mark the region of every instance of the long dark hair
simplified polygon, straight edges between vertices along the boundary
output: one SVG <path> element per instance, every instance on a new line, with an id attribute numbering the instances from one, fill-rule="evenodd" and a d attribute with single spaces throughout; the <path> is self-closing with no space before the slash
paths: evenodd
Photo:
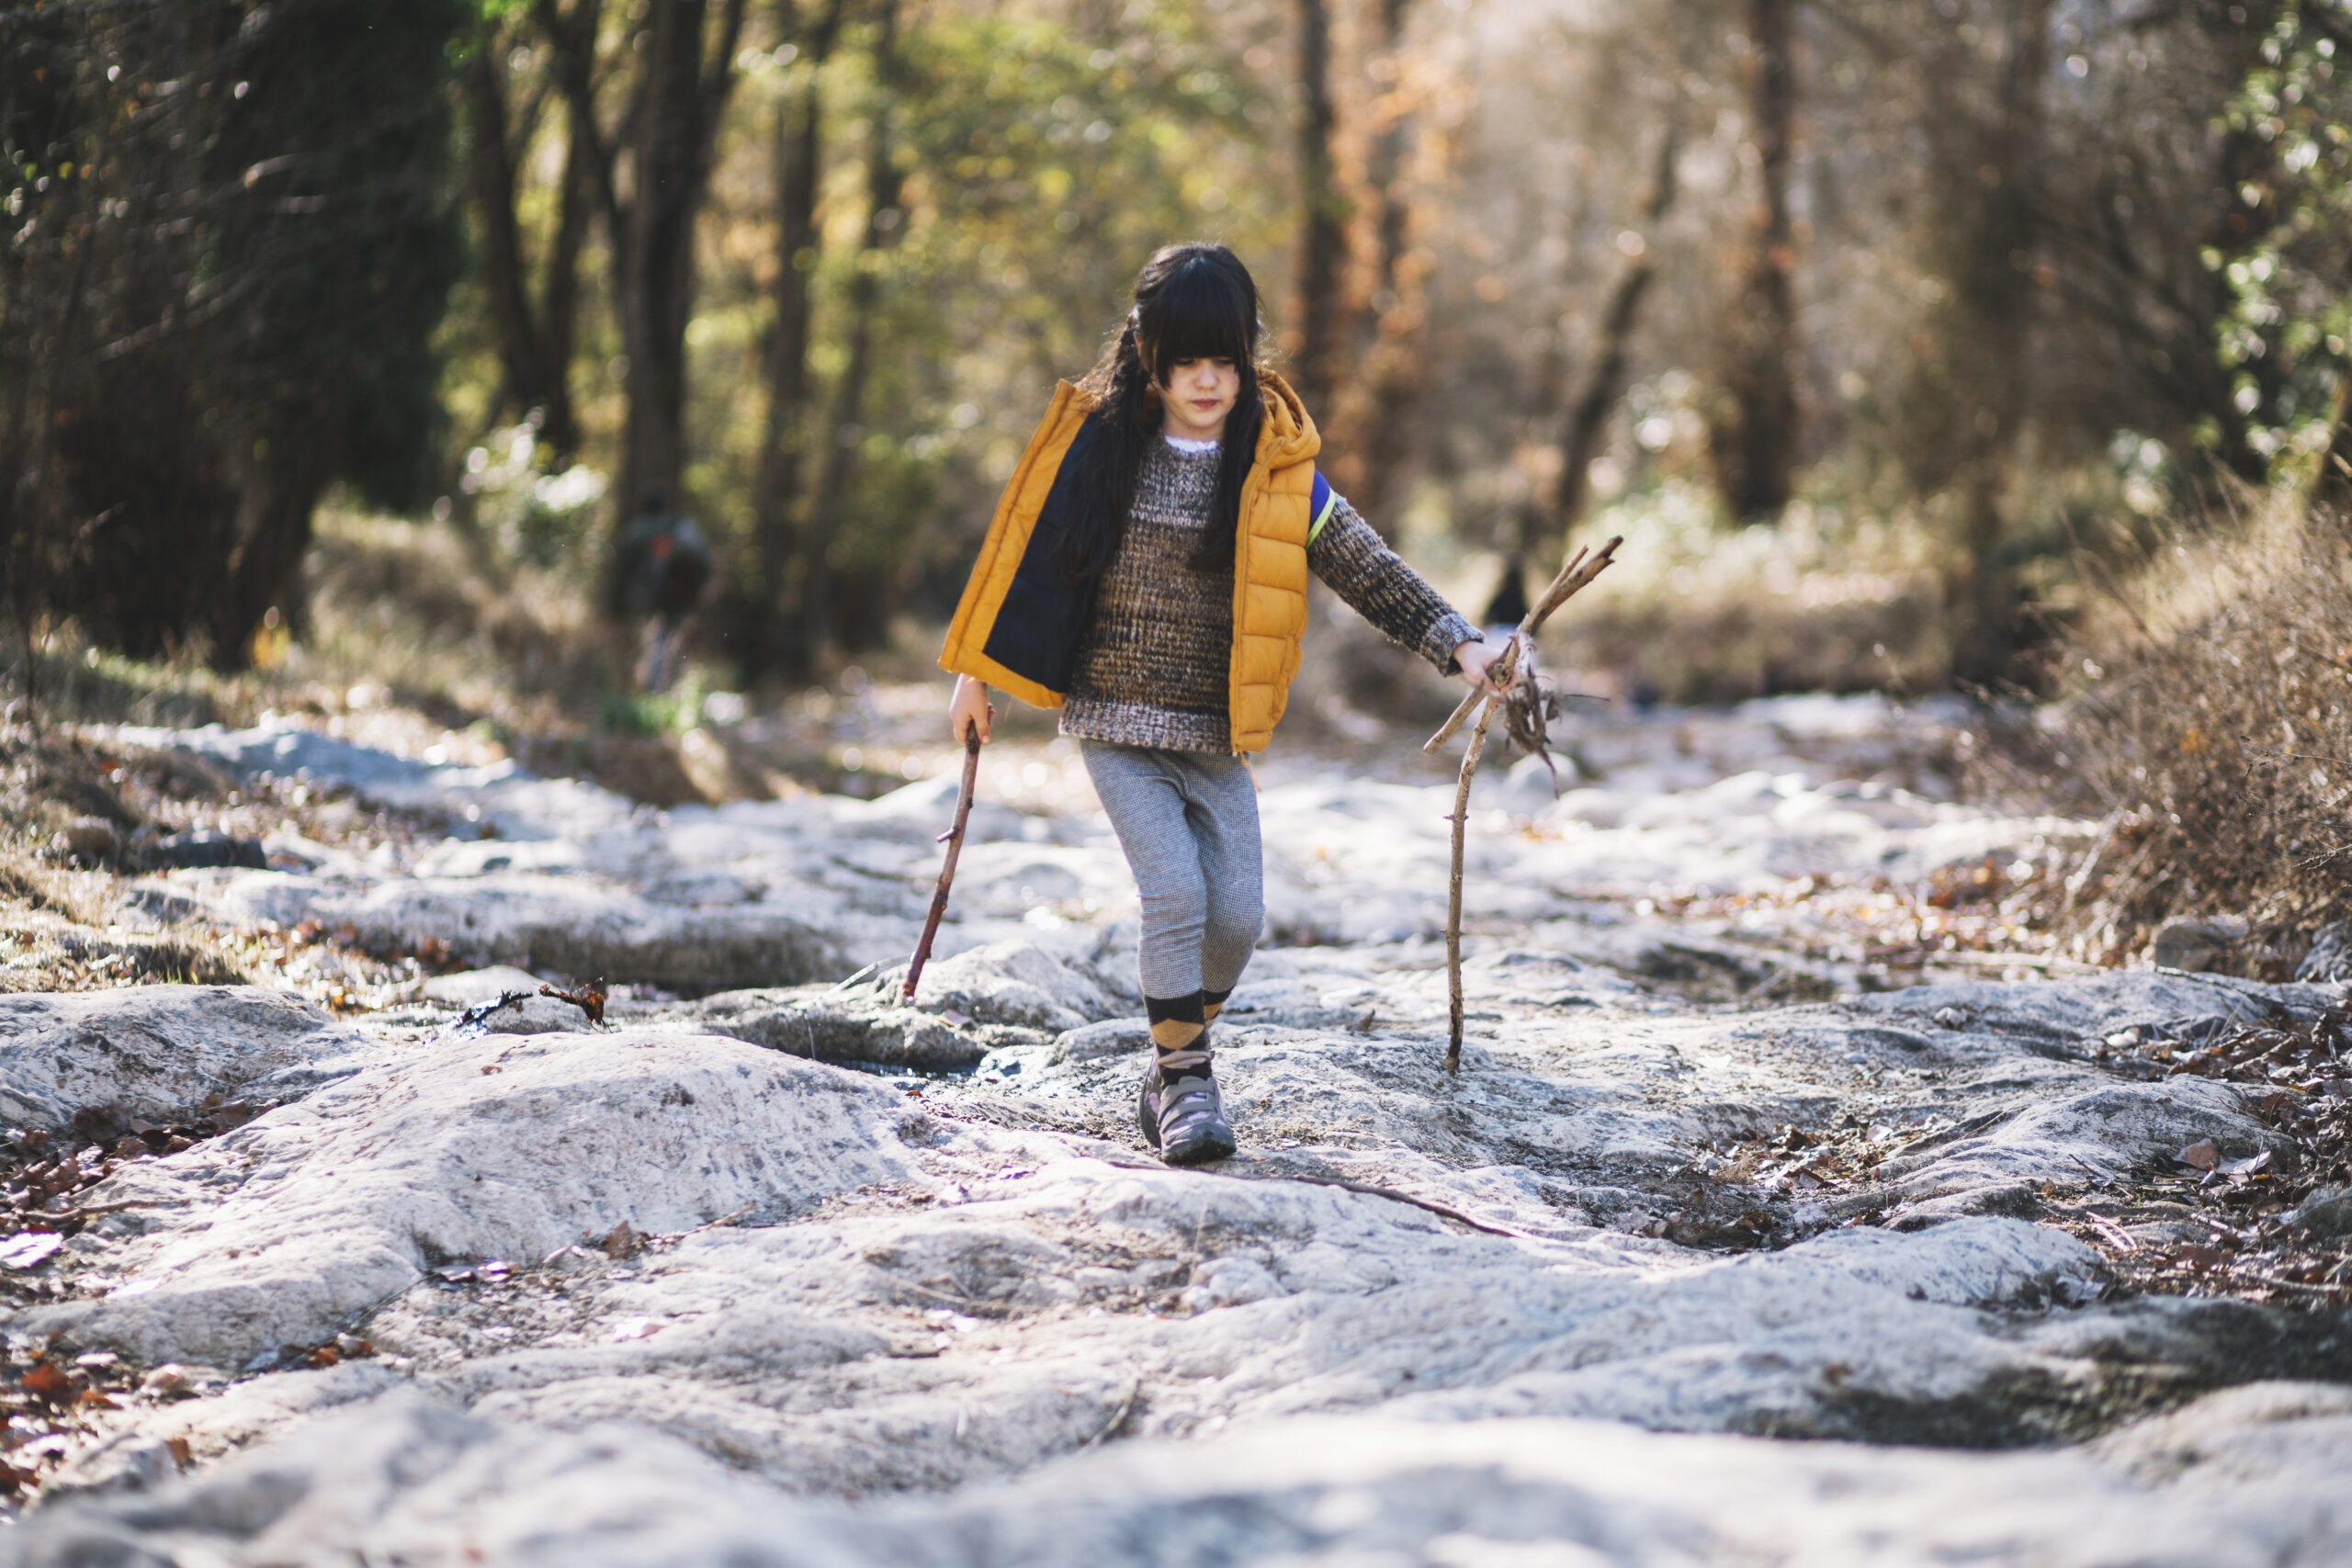
<path id="1" fill-rule="evenodd" d="M 1261 329 L 1255 283 L 1237 254 L 1222 244 L 1192 243 L 1165 247 L 1152 256 L 1136 277 L 1133 304 L 1117 334 L 1080 387 L 1097 400 L 1069 527 L 1060 547 L 1064 575 L 1073 583 L 1095 578 L 1107 567 L 1119 543 L 1145 458 L 1162 430 L 1162 407 L 1151 391 L 1165 389 L 1175 365 L 1197 359 L 1228 359 L 1239 373 L 1240 388 L 1221 437 L 1218 475 L 1209 524 L 1191 565 L 1201 570 L 1230 569 L 1234 557 L 1241 492 L 1254 457 L 1263 411 L 1257 369 Z"/>

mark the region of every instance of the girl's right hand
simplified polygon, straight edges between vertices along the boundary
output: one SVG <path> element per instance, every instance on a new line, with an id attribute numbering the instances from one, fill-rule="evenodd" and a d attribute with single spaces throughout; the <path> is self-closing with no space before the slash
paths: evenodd
<path id="1" fill-rule="evenodd" d="M 986 685 L 967 675 L 957 675 L 948 712 L 952 733 L 958 745 L 965 743 L 968 733 L 976 728 L 980 740 L 985 743 L 991 739 L 991 728 L 995 708 L 989 701 Z"/>

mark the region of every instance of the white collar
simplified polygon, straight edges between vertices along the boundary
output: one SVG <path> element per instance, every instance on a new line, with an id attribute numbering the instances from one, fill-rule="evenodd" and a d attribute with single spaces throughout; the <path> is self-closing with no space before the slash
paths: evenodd
<path id="1" fill-rule="evenodd" d="M 1169 446 L 1180 453 L 1190 455 L 1197 455 L 1217 450 L 1221 444 L 1216 440 L 1203 440 L 1182 437 L 1163 433 L 1163 438 Z"/>

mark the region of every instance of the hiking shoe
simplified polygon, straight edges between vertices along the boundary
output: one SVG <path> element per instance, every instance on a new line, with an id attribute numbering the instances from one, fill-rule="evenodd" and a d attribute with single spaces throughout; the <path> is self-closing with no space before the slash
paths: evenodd
<path id="1" fill-rule="evenodd" d="M 1231 1156 L 1238 1145 L 1223 1112 L 1218 1087 L 1213 1077 L 1189 1075 L 1164 1081 L 1157 1063 L 1146 1074 L 1139 1097 L 1138 1123 L 1146 1141 L 1161 1151 L 1162 1160 L 1173 1167 L 1205 1163 Z"/>

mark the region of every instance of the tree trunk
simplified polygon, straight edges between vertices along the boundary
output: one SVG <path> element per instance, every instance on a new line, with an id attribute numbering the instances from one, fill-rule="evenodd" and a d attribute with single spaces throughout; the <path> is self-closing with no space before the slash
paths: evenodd
<path id="1" fill-rule="evenodd" d="M 775 293 L 764 364 L 768 397 L 752 499 L 756 584 L 745 626 L 745 678 L 798 664 L 808 649 L 791 623 L 797 619 L 791 596 L 795 547 L 794 508 L 800 491 L 809 393 L 808 355 L 812 324 L 810 288 L 820 242 L 815 218 L 822 151 L 823 109 L 821 71 L 833 47 L 842 16 L 842 0 L 831 0 L 801 39 L 797 65 L 801 86 L 779 107 L 773 153 L 779 210 Z M 792 0 L 780 6 L 787 32 L 798 31 Z"/>
<path id="2" fill-rule="evenodd" d="M 1343 491 L 1375 529 L 1391 537 L 1397 481 L 1412 459 L 1427 359 L 1424 341 L 1426 320 L 1421 272 L 1409 256 L 1411 205 L 1404 170 L 1413 134 L 1403 73 L 1408 0 L 1379 0 L 1380 40 L 1373 73 L 1386 92 L 1379 105 L 1366 177 L 1376 204 L 1372 284 L 1357 346 L 1359 372 L 1342 403 L 1346 415 L 1331 468 Z"/>
<path id="3" fill-rule="evenodd" d="M 875 319 L 882 298 L 884 264 L 904 232 L 903 175 L 897 165 L 892 124 L 899 73 L 896 51 L 897 0 L 878 0 L 874 46 L 875 73 L 881 95 L 870 118 L 865 165 L 868 209 L 856 268 L 848 288 L 847 359 L 834 396 L 800 557 L 804 658 L 808 668 L 819 668 L 835 640 L 835 585 L 831 552 L 846 527 L 846 509 L 863 432 L 863 411 L 872 367 Z"/>
<path id="4" fill-rule="evenodd" d="M 1299 0 L 1297 142 L 1301 209 L 1293 310 L 1298 336 L 1291 366 L 1291 381 L 1311 414 L 1329 416 L 1330 398 L 1339 379 L 1342 316 L 1340 292 L 1346 257 L 1347 203 L 1338 186 L 1333 144 L 1335 119 L 1329 83 L 1329 18 L 1327 0 Z"/>
<path id="5" fill-rule="evenodd" d="M 1964 396 L 1957 487 L 1962 509 L 1956 577 L 1947 586 L 1947 604 L 1957 615 L 1952 672 L 1962 682 L 1988 685 L 2004 678 L 2018 643 L 2020 605 L 2015 575 L 1999 559 L 2006 525 L 2002 508 L 2029 395 L 2035 287 L 2030 262 L 2040 243 L 2035 170 L 2042 130 L 2053 0 L 2006 0 L 2006 54 L 1997 84 L 1996 112 L 1971 165 L 1966 160 L 1947 177 L 1978 183 L 1977 223 L 1957 257 L 1953 279 L 1957 298 L 1951 352 Z"/>
<path id="6" fill-rule="evenodd" d="M 747 0 L 722 0 L 718 25 L 709 26 L 707 0 L 648 0 L 628 46 L 640 61 L 623 131 L 633 176 L 629 200 L 621 201 L 616 166 L 618 144 L 606 140 L 596 120 L 594 61 L 598 0 L 581 0 L 567 17 L 549 0 L 534 0 L 534 12 L 555 51 L 555 64 L 571 109 L 577 147 L 588 154 L 590 189 L 605 217 L 615 305 L 627 362 L 625 418 L 617 510 L 625 518 L 655 486 L 676 506 L 684 462 L 685 331 L 694 309 L 694 225 L 707 189 L 718 124 L 735 78 L 734 59 Z M 622 598 L 616 559 L 605 575 L 607 614 L 618 615 Z"/>
<path id="7" fill-rule="evenodd" d="M 1800 414 L 1793 377 L 1795 329 L 1791 277 L 1795 257 L 1789 199 L 1792 132 L 1796 96 L 1793 48 L 1794 0 L 1747 0 L 1753 47 L 1750 97 L 1759 164 L 1759 198 L 1752 215 L 1742 288 L 1726 336 L 1727 361 L 1711 447 L 1718 486 L 1729 512 L 1740 520 L 1775 516 L 1790 500 Z"/>
<path id="8" fill-rule="evenodd" d="M 693 245 L 695 220 L 703 195 L 705 127 L 722 106 L 705 97 L 703 78 L 707 0 L 650 0 L 647 24 L 643 88 L 637 136 L 631 149 L 636 186 L 627 234 L 612 247 L 624 275 L 617 282 L 628 364 L 621 497 L 628 506 L 658 486 L 676 503 L 684 458 L 685 329 L 691 314 L 695 282 Z M 721 39 L 721 70 L 730 65 L 733 38 Z"/>
<path id="9" fill-rule="evenodd" d="M 576 451 L 579 434 L 568 386 L 577 306 L 577 261 L 587 230 L 588 207 L 579 136 L 572 134 L 560 188 L 558 222 L 546 256 L 538 306 L 533 306 L 518 202 L 517 160 L 521 151 L 509 122 L 506 97 L 509 85 L 493 38 L 477 50 L 464 70 L 462 84 L 469 118 L 469 175 L 481 231 L 481 265 L 503 380 L 495 412 L 541 410 L 540 435 L 562 457 Z"/>
<path id="10" fill-rule="evenodd" d="M 569 461 L 577 452 L 582 436 L 570 388 L 570 374 L 576 351 L 580 290 L 580 257 L 589 231 L 593 212 L 589 152 L 575 123 L 570 130 L 559 201 L 558 224 L 542 267 L 538 342 L 545 372 L 539 404 L 547 412 L 539 433 L 560 460 Z"/>
<path id="11" fill-rule="evenodd" d="M 1642 213 L 1645 246 L 1629 263 L 1611 292 L 1600 329 L 1593 367 L 1582 393 L 1572 409 L 1561 439 L 1562 467 L 1547 527 L 1532 511 L 1524 516 L 1540 536 L 1522 542 L 1520 557 L 1539 553 L 1545 561 L 1564 557 L 1566 538 L 1582 515 L 1589 490 L 1589 469 L 1605 447 L 1610 422 L 1629 378 L 1631 344 L 1645 298 L 1655 276 L 1654 237 L 1678 197 L 1679 128 L 1669 125 L 1662 141 L 1651 186 Z M 1538 581 L 1549 576 L 1548 569 L 1532 574 Z"/>
<path id="12" fill-rule="evenodd" d="M 326 485 L 327 466 L 318 446 L 294 432 L 283 432 L 254 445 L 263 452 L 243 481 L 237 543 L 229 559 L 223 590 L 213 601 L 208 626 L 212 644 L 209 661 L 217 669 L 234 671 L 249 667 L 255 636 L 273 608 L 290 630 L 308 622 L 300 569 L 313 534 L 313 513 Z"/>

